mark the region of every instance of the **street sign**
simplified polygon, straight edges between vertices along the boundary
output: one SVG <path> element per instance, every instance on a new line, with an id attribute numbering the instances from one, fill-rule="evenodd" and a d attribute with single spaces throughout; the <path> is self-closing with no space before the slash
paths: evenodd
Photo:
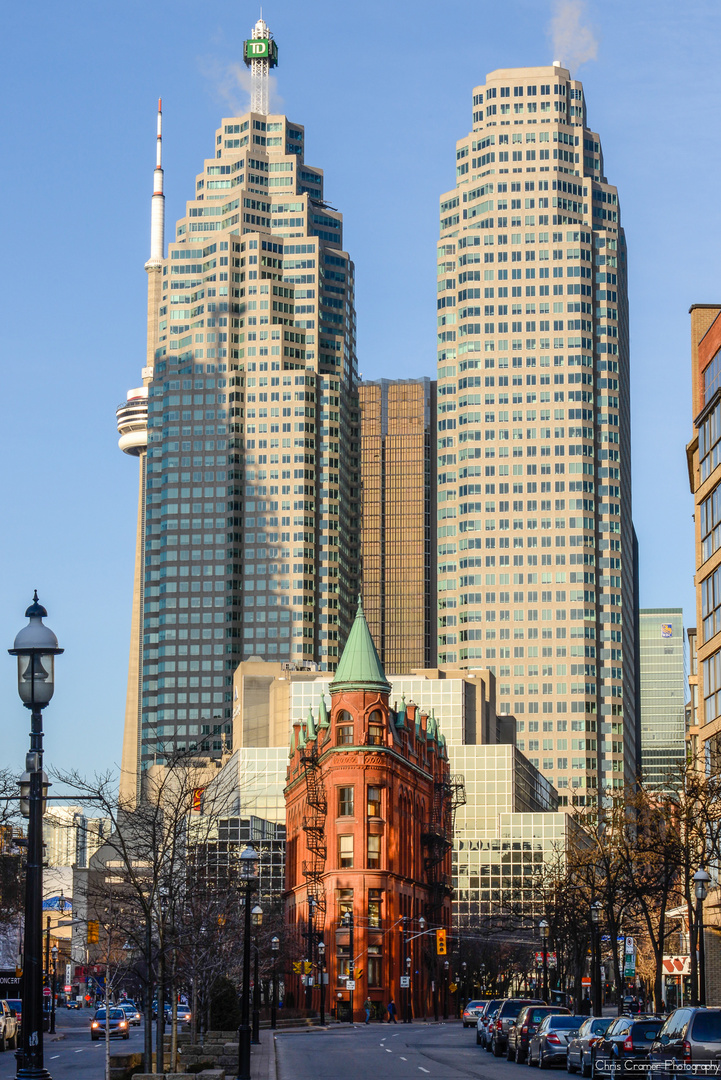
<path id="1" fill-rule="evenodd" d="M 400 984 L 401 988 L 406 988 L 410 987 L 410 977 L 406 975 L 400 975 Z"/>
<path id="2" fill-rule="evenodd" d="M 51 991 L 49 987 L 45 987 L 44 989 L 43 987 L 43 996 L 50 997 L 51 995 Z"/>
<path id="3" fill-rule="evenodd" d="M 65 983 L 68 984 L 72 983 L 72 966 L 70 963 L 66 963 L 65 968 Z"/>
<path id="4" fill-rule="evenodd" d="M 633 937 L 627 936 L 625 940 L 625 950 L 627 954 L 634 953 L 635 951 L 635 942 Z"/>
<path id="5" fill-rule="evenodd" d="M 64 984 L 64 992 L 69 994 L 72 990 L 72 986 L 70 984 L 66 984 L 65 986 Z"/>
<path id="6" fill-rule="evenodd" d="M 356 984 L 355 980 L 348 979 L 346 982 L 346 987 L 349 991 L 351 990 L 355 990 L 356 986 Z"/>

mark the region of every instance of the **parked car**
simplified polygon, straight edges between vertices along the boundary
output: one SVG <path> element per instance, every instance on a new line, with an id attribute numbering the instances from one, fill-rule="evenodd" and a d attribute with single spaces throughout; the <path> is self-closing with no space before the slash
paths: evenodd
<path id="1" fill-rule="evenodd" d="M 488 1028 L 492 1017 L 502 1003 L 503 999 L 491 999 L 485 1002 L 476 1022 L 476 1044 L 487 1048 L 486 1043 L 486 1037 L 488 1032 Z"/>
<path id="2" fill-rule="evenodd" d="M 485 1002 L 481 1000 L 472 1000 L 467 1002 L 462 1014 L 463 1028 L 475 1026 L 478 1017 L 483 1009 Z"/>
<path id="3" fill-rule="evenodd" d="M 18 1044 L 18 1026 L 14 1008 L 13 1010 L 6 999 L 0 1000 L 0 1052 L 10 1049 L 16 1049 Z"/>
<path id="4" fill-rule="evenodd" d="M 13 999 L 7 998 L 7 1004 L 15 1013 L 18 1031 L 18 1036 L 20 1036 L 22 1024 L 22 999 Z"/>
<path id="5" fill-rule="evenodd" d="M 586 1018 L 582 1015 L 561 1014 L 555 1013 L 546 1016 L 541 1023 L 529 1042 L 527 1065 L 537 1064 L 541 1068 L 547 1068 L 553 1065 L 565 1065 L 567 1048 L 570 1040 L 576 1036 L 581 1025 Z"/>
<path id="6" fill-rule="evenodd" d="M 127 1017 L 129 1024 L 133 1026 L 140 1026 L 142 1020 L 142 1016 L 140 1012 L 132 1001 L 123 1000 L 118 1003 L 118 1007 L 124 1011 Z"/>
<path id="7" fill-rule="evenodd" d="M 606 1031 L 614 1018 L 610 1017 L 588 1017 L 579 1029 L 577 1036 L 569 1041 L 567 1056 L 567 1072 L 572 1073 L 579 1071 L 583 1077 L 590 1077 L 591 1073 L 592 1051 L 593 1047 Z"/>
<path id="8" fill-rule="evenodd" d="M 545 1001 L 538 999 L 509 998 L 503 1001 L 490 1031 L 490 1048 L 494 1056 L 500 1056 L 506 1051 L 509 1030 L 516 1020 L 524 1006 L 531 1005 L 546 1005 Z"/>
<path id="9" fill-rule="evenodd" d="M 129 1024 L 123 1009 L 111 1007 L 106 1022 L 106 1008 L 97 1009 L 90 1025 L 91 1040 L 95 1041 L 105 1037 L 106 1026 L 109 1026 L 109 1036 L 129 1039 Z"/>
<path id="10" fill-rule="evenodd" d="M 541 1022 L 547 1015 L 558 1014 L 570 1014 L 567 1008 L 550 1005 L 531 1005 L 523 1008 L 519 1014 L 515 1024 L 509 1029 L 507 1044 L 507 1060 L 522 1064 L 527 1058 L 530 1039 L 537 1030 Z"/>
<path id="11" fill-rule="evenodd" d="M 592 1075 L 598 1077 L 622 1074 L 633 1074 L 648 1073 L 648 1064 L 651 1047 L 664 1022 L 659 1018 L 642 1019 L 622 1016 L 612 1022 L 605 1033 L 592 1047 Z"/>
<path id="12" fill-rule="evenodd" d="M 650 1060 L 655 1080 L 665 1077 L 673 1077 L 682 1072 L 684 1076 L 693 1075 L 703 1075 L 716 1072 L 721 1056 L 721 1008 L 687 1008 L 675 1009 L 663 1023 L 651 1046 Z"/>

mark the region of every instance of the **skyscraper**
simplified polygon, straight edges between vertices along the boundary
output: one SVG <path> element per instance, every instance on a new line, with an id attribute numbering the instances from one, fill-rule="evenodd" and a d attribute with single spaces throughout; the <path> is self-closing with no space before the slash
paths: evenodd
<path id="1" fill-rule="evenodd" d="M 441 197 L 438 255 L 438 663 L 488 667 L 497 674 L 499 708 L 518 717 L 519 745 L 557 787 L 563 803 L 593 804 L 599 788 L 621 788 L 635 771 L 634 662 L 634 544 L 631 503 L 626 245 L 616 189 L 606 179 L 599 135 L 587 127 L 583 85 L 556 62 L 553 66 L 495 70 L 473 93 L 473 130 L 456 144 L 456 186 Z"/>
<path id="2" fill-rule="evenodd" d="M 685 758 L 685 738 L 686 734 L 685 699 L 683 611 L 679 608 L 641 609 L 639 613 L 640 741 L 642 778 L 648 786 L 659 789 L 666 787 Z"/>
<path id="3" fill-rule="evenodd" d="M 360 546 L 363 602 L 368 624 L 385 670 L 402 673 L 435 665 L 436 571 L 435 546 L 435 456 L 436 384 L 427 378 L 412 379 L 367 381 L 359 385 L 360 423 L 361 527 Z"/>
<path id="4" fill-rule="evenodd" d="M 118 410 L 121 449 L 140 458 L 141 466 L 133 620 L 123 763 L 123 792 L 132 798 L 144 768 L 180 750 L 230 744 L 232 672 L 244 656 L 313 662 L 332 671 L 352 621 L 357 591 L 357 367 L 355 353 L 354 267 L 342 244 L 342 215 L 324 202 L 322 171 L 304 163 L 304 127 L 268 111 L 268 71 L 277 61 L 277 46 L 261 18 L 244 48 L 252 79 L 252 112 L 223 120 L 166 255 L 164 251 L 160 120 L 148 279 L 148 349 L 142 384 Z"/>

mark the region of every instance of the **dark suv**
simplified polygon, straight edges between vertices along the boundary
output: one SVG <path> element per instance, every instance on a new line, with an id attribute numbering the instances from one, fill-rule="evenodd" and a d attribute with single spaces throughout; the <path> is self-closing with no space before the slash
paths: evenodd
<path id="1" fill-rule="evenodd" d="M 497 1016 L 493 1022 L 490 1033 L 490 1047 L 494 1056 L 500 1056 L 506 1051 L 509 1029 L 515 1022 L 524 1007 L 530 1005 L 546 1005 L 545 1001 L 538 999 L 519 998 L 515 999 L 511 998 L 505 1000 L 501 1005 Z"/>
<path id="2" fill-rule="evenodd" d="M 541 1022 L 547 1015 L 556 1014 L 568 1014 L 569 1010 L 563 1007 L 543 1005 L 531 1005 L 523 1008 L 519 1014 L 515 1024 L 510 1028 L 507 1041 L 507 1060 L 521 1064 L 526 1061 L 530 1039 L 537 1030 Z"/>
<path id="3" fill-rule="evenodd" d="M 650 1057 L 652 1073 L 657 1080 L 679 1076 L 717 1074 L 721 1069 L 721 1008 L 689 1008 L 677 1008 L 668 1017 L 652 1043 Z"/>

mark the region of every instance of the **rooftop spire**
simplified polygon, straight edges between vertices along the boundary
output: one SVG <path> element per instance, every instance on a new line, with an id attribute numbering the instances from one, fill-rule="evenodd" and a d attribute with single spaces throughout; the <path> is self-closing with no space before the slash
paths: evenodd
<path id="1" fill-rule="evenodd" d="M 158 269 L 162 262 L 164 255 L 165 208 L 164 191 L 164 176 L 162 166 L 162 99 L 158 99 L 156 150 L 156 164 L 154 172 L 154 187 L 151 205 L 151 244 L 150 257 L 146 265 L 146 270 Z"/>
<path id="2" fill-rule="evenodd" d="M 387 694 L 390 690 L 390 685 L 387 680 L 365 618 L 361 600 L 359 595 L 356 616 L 330 687 L 331 694 L 346 689 L 376 690 Z"/>
<path id="3" fill-rule="evenodd" d="M 251 100 L 250 111 L 266 115 L 269 111 L 269 70 L 277 65 L 278 50 L 272 34 L 263 19 L 261 14 L 253 29 L 251 39 L 244 42 L 244 61 L 251 71 Z"/>

